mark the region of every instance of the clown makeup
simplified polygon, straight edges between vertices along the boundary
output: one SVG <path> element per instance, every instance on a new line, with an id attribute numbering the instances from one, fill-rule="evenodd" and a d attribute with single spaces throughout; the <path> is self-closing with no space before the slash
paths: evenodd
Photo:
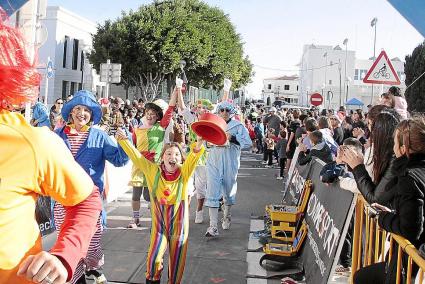
<path id="1" fill-rule="evenodd" d="M 157 122 L 158 118 L 157 112 L 151 109 L 147 109 L 145 113 L 145 119 L 146 123 L 150 126 L 152 126 Z"/>
<path id="2" fill-rule="evenodd" d="M 230 118 L 230 109 L 226 108 L 220 108 L 219 111 L 219 116 L 220 116 L 226 121 L 228 121 Z"/>
<path id="3" fill-rule="evenodd" d="M 182 154 L 180 150 L 177 146 L 171 146 L 165 150 L 162 156 L 162 160 L 166 170 L 169 173 L 174 173 L 180 166 L 183 160 Z"/>
<path id="4" fill-rule="evenodd" d="M 77 105 L 72 109 L 71 114 L 72 122 L 73 122 L 77 131 L 80 131 L 83 126 L 87 125 L 90 121 L 92 116 L 92 112 L 91 111 L 87 106 L 81 105 Z"/>

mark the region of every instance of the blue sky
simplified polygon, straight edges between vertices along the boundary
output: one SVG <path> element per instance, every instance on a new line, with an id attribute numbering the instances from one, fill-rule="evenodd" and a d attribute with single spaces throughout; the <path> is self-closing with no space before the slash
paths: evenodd
<path id="1" fill-rule="evenodd" d="M 410 54 L 417 45 L 423 41 L 423 37 L 385 0 L 262 0 L 207 0 L 208 4 L 220 7 L 225 13 L 229 14 L 231 20 L 242 37 L 245 44 L 245 52 L 250 58 L 255 67 L 256 76 L 253 83 L 248 86 L 249 92 L 253 95 L 261 93 L 262 79 L 279 75 L 289 75 L 296 74 L 297 66 L 301 57 L 303 45 L 313 43 L 319 45 L 342 45 L 343 39 L 348 38 L 348 50 L 356 50 L 356 57 L 360 59 L 367 59 L 373 55 L 373 30 L 370 26 L 370 22 L 374 17 L 378 17 L 376 46 L 377 54 L 383 47 L 390 58 L 397 57 L 404 60 L 405 55 Z M 107 19 L 113 19 L 119 16 L 122 10 L 136 9 L 141 5 L 152 1 L 121 0 L 117 1 L 105 0 L 48 0 L 48 5 L 58 5 L 95 22 L 101 23 Z M 291 70 L 289 71 L 278 71 L 270 69 Z"/>

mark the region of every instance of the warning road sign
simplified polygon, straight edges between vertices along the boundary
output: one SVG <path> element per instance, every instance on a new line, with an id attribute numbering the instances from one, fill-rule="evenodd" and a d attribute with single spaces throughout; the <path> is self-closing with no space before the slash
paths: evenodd
<path id="1" fill-rule="evenodd" d="M 393 85 L 399 85 L 400 81 L 387 55 L 384 50 L 379 54 L 379 55 L 368 72 L 363 80 L 364 83 L 384 84 Z"/>

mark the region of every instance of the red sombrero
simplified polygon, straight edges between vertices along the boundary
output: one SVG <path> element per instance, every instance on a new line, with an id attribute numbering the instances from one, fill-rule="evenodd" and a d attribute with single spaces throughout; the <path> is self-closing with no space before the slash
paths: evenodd
<path id="1" fill-rule="evenodd" d="M 199 117 L 199 121 L 195 122 L 191 125 L 192 130 L 199 136 L 208 142 L 217 145 L 224 145 L 227 141 L 227 136 L 225 130 L 228 127 L 224 119 L 214 114 L 210 113 L 204 113 Z"/>

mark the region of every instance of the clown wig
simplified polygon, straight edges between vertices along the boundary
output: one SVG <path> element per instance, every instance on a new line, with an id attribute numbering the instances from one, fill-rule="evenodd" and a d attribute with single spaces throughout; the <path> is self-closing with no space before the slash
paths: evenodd
<path id="1" fill-rule="evenodd" d="M 26 45 L 22 36 L 17 29 L 7 26 L 5 22 L 7 18 L 5 12 L 0 8 L 0 109 L 10 109 L 21 106 L 24 103 L 30 101 L 35 101 L 38 96 L 38 87 L 40 83 L 41 77 L 37 71 L 35 61 L 31 62 L 26 52 Z"/>

